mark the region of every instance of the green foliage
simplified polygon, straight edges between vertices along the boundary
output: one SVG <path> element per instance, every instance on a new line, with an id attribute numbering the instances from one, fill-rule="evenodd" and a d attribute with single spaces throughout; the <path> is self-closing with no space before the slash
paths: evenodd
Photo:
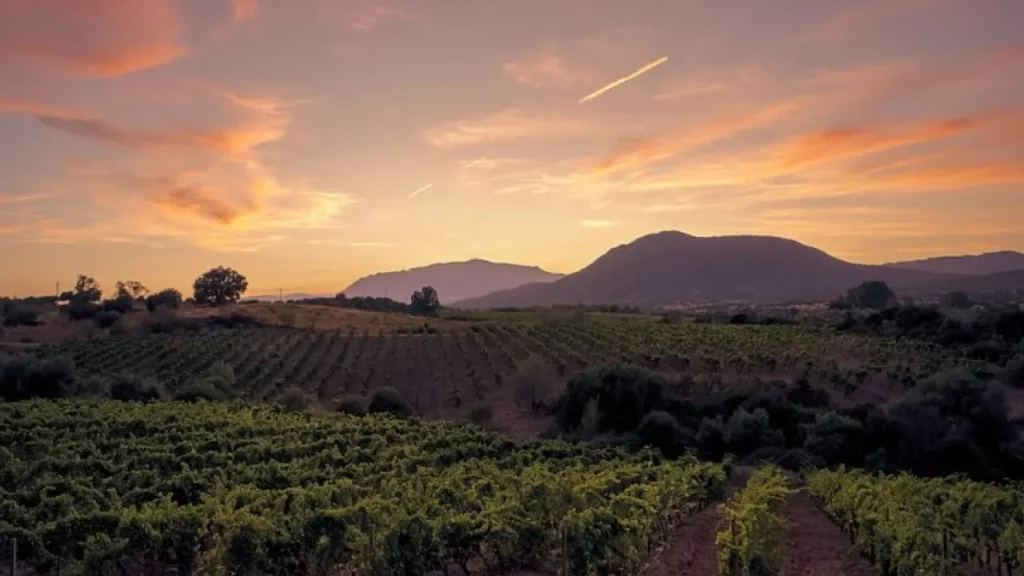
<path id="1" fill-rule="evenodd" d="M 101 310 L 94 316 L 94 321 L 99 328 L 104 329 L 113 327 L 120 320 L 121 314 L 115 311 L 107 310 Z"/>
<path id="2" fill-rule="evenodd" d="M 147 296 L 145 300 L 147 310 L 153 312 L 161 308 L 174 310 L 179 308 L 183 302 L 182 294 L 176 289 L 170 288 L 154 294 Z"/>
<path id="3" fill-rule="evenodd" d="M 117 298 L 125 298 L 133 300 L 140 300 L 146 297 L 149 293 L 149 289 L 140 282 L 134 280 L 130 280 L 126 282 L 118 281 L 115 286 Z"/>
<path id="4" fill-rule="evenodd" d="M 468 421 L 478 426 L 486 428 L 490 428 L 493 424 L 494 411 L 492 406 L 488 404 L 481 404 L 473 407 L 469 412 L 467 417 Z"/>
<path id="5" fill-rule="evenodd" d="M 129 402 L 152 402 L 166 399 L 166 392 L 161 384 L 154 380 L 142 377 L 129 373 L 123 373 L 114 377 L 109 384 L 109 392 L 111 399 Z"/>
<path id="6" fill-rule="evenodd" d="M 509 573 L 524 568 L 570 564 L 572 574 L 642 575 L 648 557 L 682 520 L 720 493 L 725 479 L 722 468 L 688 459 L 666 463 L 649 451 L 635 452 L 560 441 L 515 441 L 476 427 L 371 416 L 361 418 L 284 413 L 276 409 L 211 404 L 36 401 L 16 405 L 0 404 L 0 540 L 17 534 L 20 557 L 34 573 L 77 573 L 119 573 L 120 565 L 140 573 L 219 574 L 429 574 L 451 565 L 470 568 L 478 574 Z"/>
<path id="7" fill-rule="evenodd" d="M 226 400 L 227 396 L 212 380 L 206 379 L 202 379 L 187 383 L 175 391 L 173 396 L 175 401 L 188 402 L 207 401 L 214 402 Z"/>
<path id="8" fill-rule="evenodd" d="M 541 355 L 531 355 L 518 365 L 517 371 L 513 377 L 514 393 L 514 401 L 518 407 L 530 410 L 536 414 L 544 413 L 553 403 L 555 384 L 550 364 Z"/>
<path id="9" fill-rule="evenodd" d="M 848 290 L 846 300 L 855 308 L 860 308 L 881 310 L 886 308 L 897 301 L 895 295 L 886 283 L 881 281 L 866 281 L 855 287 Z"/>
<path id="10" fill-rule="evenodd" d="M 305 391 L 298 387 L 289 387 L 280 392 L 274 402 L 289 412 L 302 412 L 308 409 L 314 400 Z"/>
<path id="11" fill-rule="evenodd" d="M 959 309 L 965 309 L 970 308 L 973 304 L 968 295 L 962 291 L 953 291 L 943 295 L 940 301 L 942 306 Z"/>
<path id="12" fill-rule="evenodd" d="M 971 572 L 979 565 L 987 573 L 1017 574 L 1024 565 L 1024 487 L 980 483 L 954 478 L 922 479 L 905 474 L 873 476 L 861 471 L 834 470 L 811 471 L 806 477 L 807 491 L 850 537 L 859 550 L 876 564 L 885 576 L 911 574 L 950 575 Z"/>
<path id="13" fill-rule="evenodd" d="M 412 296 L 409 307 L 409 313 L 414 315 L 425 316 L 435 316 L 441 307 L 437 292 L 432 286 L 424 286 L 421 290 L 415 291 Z"/>
<path id="14" fill-rule="evenodd" d="M 78 275 L 76 279 L 74 290 L 67 299 L 73 302 L 96 303 L 100 301 L 103 293 L 98 282 L 93 278 L 86 275 Z"/>
<path id="15" fill-rule="evenodd" d="M 13 327 L 22 326 L 36 326 L 40 324 L 39 312 L 35 307 L 25 304 L 18 303 L 8 306 L 4 312 L 3 326 Z"/>
<path id="16" fill-rule="evenodd" d="M 383 387 L 373 390 L 368 399 L 367 406 L 367 412 L 371 414 L 387 413 L 400 418 L 406 418 L 412 416 L 415 412 L 412 406 L 402 395 L 398 390 L 390 387 Z"/>
<path id="17" fill-rule="evenodd" d="M 221 266 L 212 269 L 203 274 L 196 279 L 193 286 L 194 292 L 194 299 L 197 304 L 205 305 L 218 306 L 238 301 L 248 288 L 248 283 L 245 277 L 233 269 Z"/>
<path id="18" fill-rule="evenodd" d="M 558 422 L 564 430 L 571 431 L 579 427 L 588 403 L 596 399 L 598 409 L 603 416 L 600 425 L 600 431 L 629 432 L 635 430 L 645 415 L 652 411 L 663 409 L 665 404 L 665 379 L 660 375 L 638 366 L 624 365 L 590 367 L 571 379 L 559 402 Z"/>
<path id="19" fill-rule="evenodd" d="M 39 398 L 55 399 L 72 397 L 78 392 L 75 377 L 75 366 L 71 359 L 61 356 L 44 358 L 13 357 L 0 360 L 0 400 L 17 401 Z"/>
<path id="20" fill-rule="evenodd" d="M 767 466 L 759 469 L 752 474 L 744 488 L 719 507 L 721 523 L 715 539 L 718 552 L 719 575 L 724 576 L 766 576 L 779 573 L 786 529 L 783 508 L 791 493 L 789 481 L 777 466 Z"/>
<path id="21" fill-rule="evenodd" d="M 100 306 L 85 300 L 73 299 L 67 307 L 69 318 L 73 321 L 88 320 L 96 317 L 101 310 Z"/>
<path id="22" fill-rule="evenodd" d="M 368 403 L 366 398 L 357 394 L 346 394 L 340 400 L 338 409 L 340 413 L 352 415 L 363 415 L 367 414 L 367 405 Z"/>

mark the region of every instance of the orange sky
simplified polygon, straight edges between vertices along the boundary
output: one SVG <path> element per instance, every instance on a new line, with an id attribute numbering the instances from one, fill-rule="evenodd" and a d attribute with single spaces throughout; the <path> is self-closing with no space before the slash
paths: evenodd
<path id="1" fill-rule="evenodd" d="M 82 271 L 110 289 L 116 280 L 138 279 L 152 288 L 188 288 L 198 272 L 223 263 L 248 275 L 252 292 L 285 291 L 334 292 L 365 273 L 477 257 L 573 272 L 610 247 L 646 233 L 672 228 L 699 235 L 751 233 L 788 236 L 854 261 L 871 262 L 1024 247 L 1024 2 L 1016 0 L 331 0 L 3 0 L 0 4 L 0 294 L 48 293 Z"/>

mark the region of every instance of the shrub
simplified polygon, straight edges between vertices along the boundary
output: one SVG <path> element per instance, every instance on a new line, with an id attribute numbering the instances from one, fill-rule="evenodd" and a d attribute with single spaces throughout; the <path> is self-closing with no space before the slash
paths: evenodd
<path id="1" fill-rule="evenodd" d="M 102 329 L 110 328 L 117 324 L 121 316 L 119 312 L 108 310 L 102 310 L 95 315 L 94 320 L 97 326 Z"/>
<path id="2" fill-rule="evenodd" d="M 411 417 L 414 413 L 413 406 L 404 398 L 398 390 L 390 387 L 382 387 L 373 391 L 369 397 L 367 408 L 367 412 L 371 414 L 388 413 L 400 418 Z"/>
<path id="3" fill-rule="evenodd" d="M 1000 380 L 1007 386 L 1014 388 L 1024 389 L 1024 355 L 1019 355 L 1009 361 L 1000 376 Z"/>
<path id="4" fill-rule="evenodd" d="M 0 361 L 0 399 L 11 401 L 27 400 L 33 398 L 44 398 L 51 399 L 73 397 L 77 391 L 74 370 L 74 363 L 68 358 L 59 356 L 50 358 L 34 359 L 15 357 Z"/>
<path id="5" fill-rule="evenodd" d="M 115 377 L 109 385 L 111 399 L 130 402 L 150 402 L 162 400 L 166 397 L 166 393 L 162 385 L 157 381 L 137 376 L 130 373 L 124 373 Z"/>
<path id="6" fill-rule="evenodd" d="M 2 324 L 9 327 L 26 326 L 36 326 L 40 324 L 39 314 L 37 310 L 33 307 L 25 305 L 15 305 L 10 307 L 7 311 Z"/>
<path id="7" fill-rule="evenodd" d="M 187 384 L 175 392 L 174 397 L 174 401 L 193 402 L 204 400 L 214 402 L 226 399 L 225 394 L 220 390 L 208 379 L 202 379 Z"/>
<path id="8" fill-rule="evenodd" d="M 493 424 L 494 411 L 492 406 L 483 404 L 472 407 L 467 417 L 467 418 L 471 423 L 484 428 L 490 428 Z"/>
<path id="9" fill-rule="evenodd" d="M 338 409 L 342 414 L 357 415 L 365 415 L 367 412 L 367 401 L 364 397 L 357 394 L 346 394 L 341 398 Z"/>
<path id="10" fill-rule="evenodd" d="M 758 408 L 751 412 L 741 408 L 733 413 L 726 426 L 725 443 L 730 452 L 739 455 L 745 455 L 763 446 L 780 446 L 785 444 L 785 440 L 781 432 L 772 428 L 767 411 L 762 408 Z"/>
<path id="11" fill-rule="evenodd" d="M 635 430 L 647 413 L 665 408 L 665 379 L 660 375 L 640 367 L 629 365 L 611 365 L 590 368 L 573 377 L 559 401 L 558 423 L 567 431 L 574 430 L 580 426 L 585 409 L 591 400 L 595 400 L 602 417 L 600 431 L 629 432 Z"/>
<path id="12" fill-rule="evenodd" d="M 107 300 L 102 303 L 102 310 L 108 312 L 114 312 L 123 314 L 130 313 L 134 310 L 134 299 L 129 295 L 123 295 L 112 299 Z"/>
<path id="13" fill-rule="evenodd" d="M 166 289 L 158 293 L 149 296 L 145 299 L 147 310 L 153 312 L 160 308 L 171 309 L 175 309 L 179 308 L 182 302 L 182 296 L 180 292 L 174 289 Z"/>
<path id="14" fill-rule="evenodd" d="M 825 464 L 830 466 L 842 463 L 857 465 L 863 461 L 864 455 L 862 451 L 865 444 L 865 430 L 861 423 L 849 417 L 832 412 L 817 414 L 814 423 L 808 427 L 804 448 L 808 454 L 821 459 Z"/>
<path id="15" fill-rule="evenodd" d="M 682 452 L 683 446 L 686 442 L 686 432 L 679 423 L 674 416 L 664 411 L 655 411 L 646 415 L 637 429 L 637 437 L 645 444 L 654 446 L 660 449 L 666 456 L 673 457 Z M 693 440 L 691 431 L 689 441 Z"/>
<path id="16" fill-rule="evenodd" d="M 73 299 L 68 306 L 68 310 L 69 318 L 73 321 L 85 320 L 94 318 L 98 313 L 100 309 L 97 305 L 87 301 L 78 299 Z"/>
<path id="17" fill-rule="evenodd" d="M 513 377 L 514 387 L 514 398 L 516 405 L 521 408 L 528 409 L 537 414 L 544 412 L 551 405 L 554 386 L 553 377 L 549 369 L 549 365 L 543 357 L 536 355 L 531 355 L 521 364 Z"/>
<path id="18" fill-rule="evenodd" d="M 288 412 L 301 412 L 307 410 L 312 403 L 310 396 L 303 390 L 297 387 L 290 387 L 279 394 L 275 402 Z"/>

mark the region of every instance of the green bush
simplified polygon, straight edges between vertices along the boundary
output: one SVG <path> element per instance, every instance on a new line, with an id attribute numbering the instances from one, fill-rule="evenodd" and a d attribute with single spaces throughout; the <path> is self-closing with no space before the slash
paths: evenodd
<path id="1" fill-rule="evenodd" d="M 174 401 L 193 402 L 204 400 L 213 402 L 222 401 L 226 399 L 226 395 L 209 380 L 203 379 L 188 383 L 174 392 Z"/>
<path id="2" fill-rule="evenodd" d="M 587 404 L 592 400 L 596 400 L 598 409 L 602 415 L 600 432 L 610 431 L 619 433 L 632 432 L 649 412 L 664 409 L 666 401 L 665 393 L 666 381 L 661 375 L 641 367 L 630 365 L 610 365 L 589 368 L 573 377 L 559 400 L 558 423 L 567 432 L 580 427 Z"/>
<path id="3" fill-rule="evenodd" d="M 97 326 L 102 329 L 110 328 L 117 324 L 120 318 L 120 313 L 112 310 L 102 310 L 95 315 L 94 320 Z"/>
<path id="4" fill-rule="evenodd" d="M 494 411 L 492 406 L 484 404 L 473 407 L 470 411 L 467 418 L 471 423 L 484 428 L 490 428 L 493 424 Z"/>
<path id="5" fill-rule="evenodd" d="M 49 358 L 35 359 L 16 357 L 0 361 L 0 399 L 15 401 L 37 398 L 55 399 L 73 397 L 77 391 L 74 362 L 62 355 Z"/>
<path id="6" fill-rule="evenodd" d="M 10 307 L 7 311 L 2 324 L 9 327 L 26 326 L 36 326 L 40 324 L 39 312 L 33 307 L 25 305 L 18 305 Z"/>
<path id="7" fill-rule="evenodd" d="M 384 413 L 388 413 L 400 418 L 405 418 L 414 415 L 414 410 L 410 403 L 406 400 L 398 390 L 390 387 L 382 387 L 373 391 L 369 397 L 367 408 L 367 412 L 371 414 Z"/>
<path id="8" fill-rule="evenodd" d="M 157 381 L 137 376 L 130 373 L 124 373 L 115 377 L 109 385 L 111 399 L 129 402 L 151 402 L 165 399 L 166 393 L 162 385 Z"/>
<path id="9" fill-rule="evenodd" d="M 357 394 L 346 394 L 341 398 L 338 409 L 342 414 L 357 415 L 365 415 L 367 412 L 367 399 Z"/>
<path id="10" fill-rule="evenodd" d="M 276 398 L 275 403 L 279 405 L 288 412 L 302 412 L 308 409 L 313 402 L 312 398 L 303 390 L 297 387 L 291 387 L 282 391 Z"/>

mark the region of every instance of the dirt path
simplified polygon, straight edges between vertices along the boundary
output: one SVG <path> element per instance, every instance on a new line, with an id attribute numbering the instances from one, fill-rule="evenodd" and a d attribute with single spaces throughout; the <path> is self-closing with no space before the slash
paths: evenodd
<path id="1" fill-rule="evenodd" d="M 713 504 L 694 516 L 685 520 L 682 526 L 670 536 L 665 548 L 649 568 L 647 574 L 651 576 L 714 576 L 717 572 L 717 562 L 715 542 L 715 536 L 719 518 L 717 504 Z"/>
<path id="2" fill-rule="evenodd" d="M 846 535 L 818 508 L 804 492 L 800 491 L 792 495 L 786 509 L 787 519 L 787 540 L 782 572 L 785 576 L 877 576 L 878 572 L 853 547 Z"/>

